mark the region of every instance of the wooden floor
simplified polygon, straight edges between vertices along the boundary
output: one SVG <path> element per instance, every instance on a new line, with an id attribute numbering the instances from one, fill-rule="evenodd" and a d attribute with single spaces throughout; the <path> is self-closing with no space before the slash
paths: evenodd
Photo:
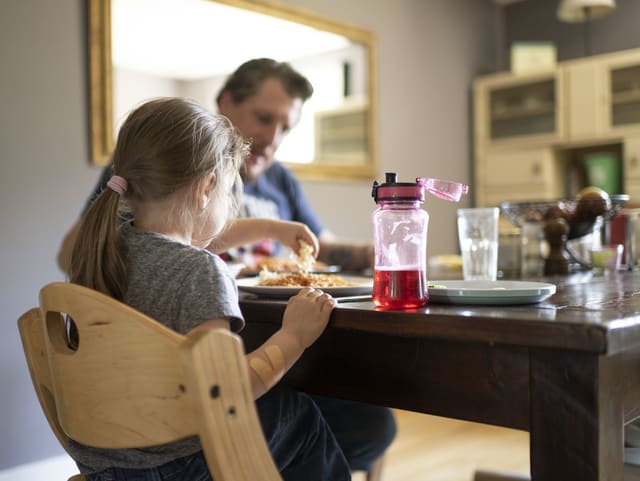
<path id="1" fill-rule="evenodd" d="M 472 481 L 474 471 L 479 470 L 499 471 L 523 474 L 529 472 L 529 436 L 527 432 L 403 411 L 395 411 L 398 425 L 398 435 L 386 455 L 382 481 Z M 356 472 L 352 481 L 364 481 L 364 475 Z"/>

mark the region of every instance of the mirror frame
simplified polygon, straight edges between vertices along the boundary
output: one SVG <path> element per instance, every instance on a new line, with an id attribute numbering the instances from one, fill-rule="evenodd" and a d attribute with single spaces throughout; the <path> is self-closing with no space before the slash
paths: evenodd
<path id="1" fill-rule="evenodd" d="M 271 2 L 267 0 L 208 0 L 302 24 L 315 28 L 344 36 L 367 47 L 368 101 L 368 161 L 364 164 L 346 164 L 327 162 L 314 162 L 306 164 L 292 163 L 285 164 L 301 178 L 326 180 L 375 179 L 377 175 L 377 137 L 376 133 L 377 119 L 377 49 L 375 35 L 371 32 L 355 26 L 324 17 L 310 11 Z M 104 166 L 108 164 L 114 147 L 113 122 L 113 98 L 111 36 L 111 0 L 88 0 L 88 11 L 90 115 L 91 160 L 93 165 Z"/>

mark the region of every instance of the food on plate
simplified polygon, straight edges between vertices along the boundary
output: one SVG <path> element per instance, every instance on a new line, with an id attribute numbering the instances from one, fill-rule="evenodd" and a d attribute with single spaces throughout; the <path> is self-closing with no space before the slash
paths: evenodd
<path id="1" fill-rule="evenodd" d="M 319 264 L 313 256 L 313 247 L 305 242 L 300 240 L 300 251 L 298 255 L 289 260 L 276 258 L 267 258 L 263 259 L 256 264 L 261 267 L 257 286 L 287 287 L 315 287 L 319 288 L 334 287 L 344 287 L 353 286 L 354 284 L 337 275 L 313 273 L 314 269 L 318 269 Z"/>
<path id="2" fill-rule="evenodd" d="M 255 262 L 252 266 L 245 267 L 240 273 L 243 274 L 253 273 L 265 270 L 272 272 L 288 272 L 301 270 L 299 264 L 295 259 L 291 259 L 274 257 L 263 257 Z M 328 269 L 329 266 L 323 262 L 314 260 L 309 271 L 322 271 Z"/>
<path id="3" fill-rule="evenodd" d="M 328 274 L 293 272 L 272 272 L 261 270 L 257 286 L 285 287 L 314 287 L 318 288 L 335 287 L 348 287 L 355 286 L 355 284 L 335 274 Z"/>
<path id="4" fill-rule="evenodd" d="M 299 270 L 303 273 L 308 273 L 312 271 L 316 261 L 315 257 L 313 255 L 313 247 L 304 241 L 301 240 L 299 241 L 300 247 L 299 253 L 296 259 L 299 267 Z"/>

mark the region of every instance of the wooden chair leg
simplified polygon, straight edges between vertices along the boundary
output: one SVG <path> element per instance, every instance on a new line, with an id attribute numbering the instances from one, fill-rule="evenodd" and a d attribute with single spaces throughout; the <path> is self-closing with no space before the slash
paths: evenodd
<path id="1" fill-rule="evenodd" d="M 384 455 L 381 455 L 371 466 L 366 475 L 366 481 L 381 481 L 382 477 L 382 471 L 384 463 Z"/>

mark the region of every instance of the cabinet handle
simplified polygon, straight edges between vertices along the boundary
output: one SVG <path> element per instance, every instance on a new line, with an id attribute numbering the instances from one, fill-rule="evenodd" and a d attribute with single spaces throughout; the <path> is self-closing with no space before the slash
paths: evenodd
<path id="1" fill-rule="evenodd" d="M 534 163 L 533 165 L 532 163 L 531 174 L 535 176 L 540 175 L 540 174 L 542 170 L 540 164 L 536 163 Z"/>

